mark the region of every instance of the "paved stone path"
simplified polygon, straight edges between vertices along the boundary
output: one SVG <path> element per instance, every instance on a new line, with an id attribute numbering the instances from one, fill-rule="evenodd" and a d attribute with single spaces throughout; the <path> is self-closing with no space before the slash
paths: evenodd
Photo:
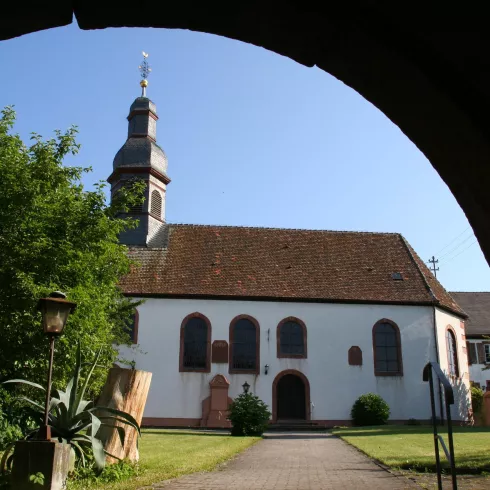
<path id="1" fill-rule="evenodd" d="M 421 488 L 403 476 L 395 476 L 381 468 L 357 450 L 330 434 L 320 433 L 268 433 L 264 439 L 215 471 L 207 473 L 197 473 L 154 485 L 153 489 L 176 490 L 287 490 L 361 489 L 390 490 Z"/>

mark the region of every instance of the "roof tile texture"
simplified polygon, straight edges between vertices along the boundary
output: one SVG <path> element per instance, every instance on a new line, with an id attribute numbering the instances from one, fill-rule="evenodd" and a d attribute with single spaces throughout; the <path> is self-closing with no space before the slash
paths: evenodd
<path id="1" fill-rule="evenodd" d="M 141 264 L 133 267 L 132 273 L 121 282 L 125 294 L 224 297 L 294 300 L 388 302 L 401 303 L 433 303 L 439 301 L 441 305 L 457 311 L 461 311 L 456 304 L 399 234 L 235 227 L 186 225 L 167 225 L 168 239 L 163 248 L 132 248 L 129 255 Z M 392 279 L 393 272 L 401 272 L 403 281 Z"/>
<path id="2" fill-rule="evenodd" d="M 455 299 L 469 317 L 465 322 L 466 332 L 466 336 L 479 336 L 481 335 L 490 336 L 490 292 L 451 292 L 451 296 Z"/>

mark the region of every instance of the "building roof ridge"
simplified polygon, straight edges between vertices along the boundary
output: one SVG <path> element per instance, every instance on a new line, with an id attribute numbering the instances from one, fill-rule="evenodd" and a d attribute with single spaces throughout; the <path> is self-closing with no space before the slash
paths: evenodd
<path id="1" fill-rule="evenodd" d="M 255 226 L 237 225 L 204 224 L 182 223 L 175 223 L 167 222 L 166 225 L 172 227 L 184 227 L 207 228 L 216 228 L 239 229 L 260 230 L 297 231 L 312 232 L 327 233 L 350 234 L 380 235 L 385 235 L 394 236 L 401 234 L 398 232 L 386 232 L 370 231 L 348 230 L 318 229 L 320 228 L 302 228 L 280 227 Z"/>

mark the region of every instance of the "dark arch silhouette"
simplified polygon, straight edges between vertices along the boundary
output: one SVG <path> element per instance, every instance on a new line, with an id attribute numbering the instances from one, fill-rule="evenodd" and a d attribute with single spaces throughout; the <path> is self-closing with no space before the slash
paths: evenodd
<path id="1" fill-rule="evenodd" d="M 44 2 L 36 5 L 12 4 L 0 19 L 0 40 L 48 28 L 70 24 L 74 15 L 81 29 L 98 29 L 110 27 L 152 27 L 189 29 L 228 37 L 263 47 L 310 67 L 316 65 L 354 89 L 391 119 L 425 155 L 448 186 L 465 213 L 479 241 L 486 258 L 490 261 L 490 200 L 487 196 L 490 182 L 490 96 L 487 89 L 490 76 L 490 38 L 486 34 L 485 12 L 470 4 L 446 3 L 443 16 L 437 3 L 405 6 L 401 15 L 397 4 L 379 0 L 313 3 L 283 2 L 168 2 L 146 1 L 144 10 L 131 4 L 87 0 L 83 2 Z M 430 192 L 421 181 L 419 192 Z"/>

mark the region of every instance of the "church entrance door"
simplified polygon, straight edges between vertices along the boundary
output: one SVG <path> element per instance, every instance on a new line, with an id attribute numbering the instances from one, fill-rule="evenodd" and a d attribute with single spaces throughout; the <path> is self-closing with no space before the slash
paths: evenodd
<path id="1" fill-rule="evenodd" d="M 306 420 L 306 391 L 304 382 L 300 377 L 294 374 L 286 374 L 280 378 L 277 384 L 277 420 Z"/>

